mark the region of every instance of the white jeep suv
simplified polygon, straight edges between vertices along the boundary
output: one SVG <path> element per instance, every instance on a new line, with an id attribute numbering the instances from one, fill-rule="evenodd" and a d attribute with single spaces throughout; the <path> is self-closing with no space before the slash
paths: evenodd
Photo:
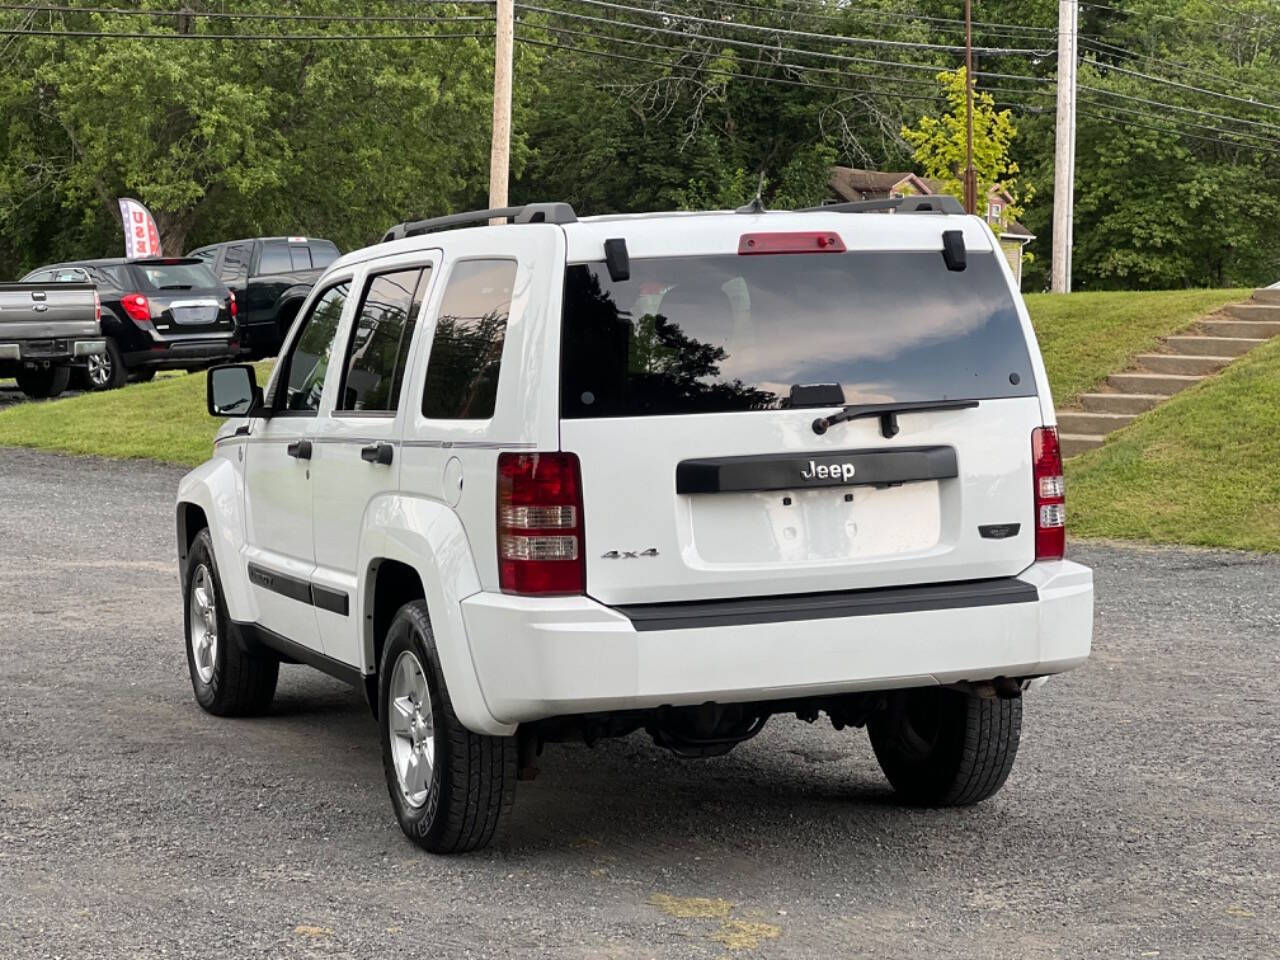
<path id="1" fill-rule="evenodd" d="M 181 481 L 177 525 L 191 682 L 200 705 L 215 715 L 260 714 L 271 704 L 280 663 L 306 663 L 364 688 L 377 718 L 390 798 L 405 834 L 436 853 L 475 849 L 489 841 L 546 742 L 624 736 L 640 729 L 681 757 L 717 756 L 756 734 L 775 713 L 866 728 L 891 786 L 910 804 L 965 805 L 993 795 L 1008 776 L 1019 743 L 1022 692 L 1088 657 L 1092 624 L 1092 572 L 1065 559 L 1062 469 L 1050 390 L 1027 313 L 993 233 L 949 198 L 919 198 L 791 212 L 727 212 L 579 218 L 564 204 L 541 204 L 398 225 L 383 242 L 340 258 L 328 269 L 301 310 L 263 394 L 247 365 L 209 371 L 209 410 L 228 417 L 211 459 Z"/>

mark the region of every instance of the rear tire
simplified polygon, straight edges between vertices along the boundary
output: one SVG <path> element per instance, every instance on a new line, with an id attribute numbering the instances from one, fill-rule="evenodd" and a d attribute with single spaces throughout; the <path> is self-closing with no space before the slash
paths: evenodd
<path id="1" fill-rule="evenodd" d="M 114 338 L 106 337 L 106 350 L 103 354 L 90 356 L 87 361 L 87 377 L 90 388 L 95 391 L 103 391 L 119 388 L 126 383 L 128 375 L 120 349 Z"/>
<path id="2" fill-rule="evenodd" d="M 253 716 L 265 713 L 271 704 L 278 680 L 279 660 L 271 656 L 251 655 L 246 652 L 239 631 L 227 615 L 221 582 L 214 559 L 211 538 L 207 528 L 197 534 L 189 552 L 184 577 L 184 619 L 188 665 L 195 699 L 205 711 L 218 716 Z"/>
<path id="3" fill-rule="evenodd" d="M 34 399 L 49 399 L 57 396 L 65 390 L 69 382 L 71 370 L 69 366 L 62 366 L 39 368 L 20 368 L 15 375 L 18 386 L 27 397 Z"/>
<path id="4" fill-rule="evenodd" d="M 378 710 L 385 778 L 398 821 L 407 838 L 432 853 L 456 854 L 486 847 L 513 804 L 517 770 L 515 737 L 482 736 L 465 729 L 455 714 L 444 679 L 425 603 L 417 600 L 400 608 L 390 626 L 380 664 Z"/>
<path id="5" fill-rule="evenodd" d="M 933 687 L 892 692 L 888 708 L 868 720 L 868 732 L 878 762 L 895 791 L 907 803 L 930 806 L 963 806 L 984 800 L 995 794 L 1004 783 L 1014 763 L 1020 739 L 1022 715 L 1022 699 L 985 699 L 963 691 Z"/>

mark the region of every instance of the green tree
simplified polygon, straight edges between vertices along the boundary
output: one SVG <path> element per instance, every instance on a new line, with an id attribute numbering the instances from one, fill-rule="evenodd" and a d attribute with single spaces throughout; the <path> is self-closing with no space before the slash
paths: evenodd
<path id="1" fill-rule="evenodd" d="M 359 4 L 359 14 L 401 19 L 290 20 L 291 14 L 347 15 L 353 10 L 345 0 L 294 0 L 283 14 L 275 1 L 243 0 L 234 12 L 260 19 L 200 17 L 226 9 L 223 3 L 190 2 L 179 17 L 168 0 L 141 0 L 129 14 L 80 11 L 40 17 L 58 30 L 145 35 L 92 38 L 22 37 L 5 49 L 12 61 L 0 74 L 0 235 L 17 247 L 33 213 L 45 241 L 18 253 L 22 263 L 54 256 L 120 253 L 122 243 L 115 203 L 119 195 L 135 195 L 154 211 L 166 252 L 181 252 L 197 243 L 265 232 L 328 235 L 348 247 L 371 241 L 392 223 L 482 201 L 486 192 L 492 55 L 491 42 L 463 36 L 482 32 L 482 25 L 453 19 L 473 9 L 439 4 L 417 7 L 379 0 Z M 517 170 L 526 153 L 519 134 L 512 150 Z M 522 50 L 522 69 L 536 64 L 537 54 Z M 527 94 L 517 86 L 517 110 L 527 107 Z M 298 39 L 300 35 L 339 36 L 349 39 Z M 166 11 L 153 17 L 137 17 L 138 10 Z"/>
<path id="2" fill-rule="evenodd" d="M 942 71 L 937 77 L 949 108 L 941 117 L 923 115 L 914 128 L 904 126 L 901 132 L 904 140 L 914 148 L 913 158 L 923 176 L 941 183 L 943 192 L 963 197 L 963 176 L 967 161 L 967 101 L 965 68 L 954 71 Z M 993 97 L 988 93 L 976 92 L 973 101 L 973 161 L 978 183 L 978 202 L 982 202 L 992 188 L 1003 190 L 1015 201 L 1003 208 L 1002 219 L 1015 219 L 1021 215 L 1026 197 L 1020 197 L 1017 191 L 1017 175 L 1020 169 L 1009 153 L 1017 133 L 1010 109 L 996 110 Z M 1024 194 L 1031 195 L 1031 188 L 1024 188 Z"/>

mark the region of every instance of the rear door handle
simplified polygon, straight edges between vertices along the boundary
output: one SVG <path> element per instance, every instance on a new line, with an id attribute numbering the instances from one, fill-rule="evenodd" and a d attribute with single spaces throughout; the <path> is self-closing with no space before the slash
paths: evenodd
<path id="1" fill-rule="evenodd" d="M 394 448 L 390 443 L 375 443 L 362 447 L 361 452 L 362 459 L 368 462 L 381 465 L 388 465 L 392 464 Z"/>
<path id="2" fill-rule="evenodd" d="M 288 444 L 287 451 L 288 455 L 297 459 L 310 460 L 312 456 L 312 442 L 309 440 L 299 440 Z"/>

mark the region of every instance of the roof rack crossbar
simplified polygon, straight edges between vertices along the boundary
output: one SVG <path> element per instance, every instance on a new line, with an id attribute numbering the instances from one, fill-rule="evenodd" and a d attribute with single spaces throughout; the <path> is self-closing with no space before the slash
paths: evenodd
<path id="1" fill-rule="evenodd" d="M 892 210 L 898 213 L 924 213 L 965 214 L 965 209 L 955 197 L 943 194 L 934 195 L 912 195 L 904 197 L 878 199 L 831 204 L 801 209 L 795 212 L 823 212 L 860 213 Z"/>
<path id="2" fill-rule="evenodd" d="M 461 226 L 487 223 L 492 219 L 507 218 L 516 224 L 533 223 L 544 223 L 561 224 L 576 222 L 577 218 L 570 204 L 559 202 L 546 203 L 533 203 L 520 206 L 471 211 L 398 224 L 387 231 L 381 242 L 386 242 L 448 229 Z"/>

